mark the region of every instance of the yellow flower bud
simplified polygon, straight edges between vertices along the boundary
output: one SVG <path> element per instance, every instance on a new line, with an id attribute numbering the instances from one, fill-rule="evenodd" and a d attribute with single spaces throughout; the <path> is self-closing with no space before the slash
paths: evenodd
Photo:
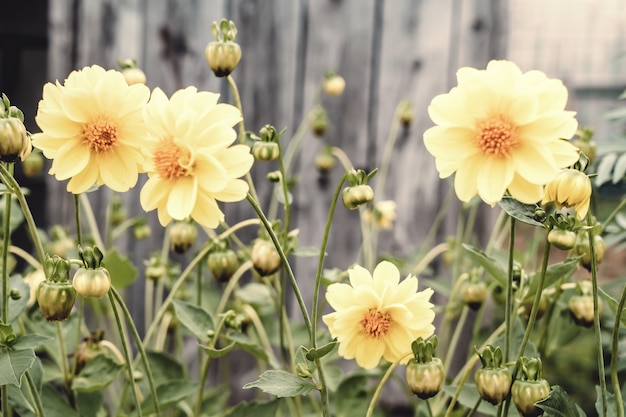
<path id="1" fill-rule="evenodd" d="M 236 68 L 241 58 L 241 48 L 235 41 L 237 31 L 234 22 L 223 19 L 219 25 L 215 21 L 212 26 L 212 31 L 216 40 L 208 44 L 205 50 L 205 54 L 209 67 L 217 77 L 226 77 Z"/>
<path id="2" fill-rule="evenodd" d="M 582 220 L 588 212 L 592 190 L 591 182 L 588 176 L 582 172 L 574 169 L 564 169 L 546 186 L 542 203 L 544 205 L 553 201 L 558 209 L 565 207 L 574 207 L 578 219 Z"/>

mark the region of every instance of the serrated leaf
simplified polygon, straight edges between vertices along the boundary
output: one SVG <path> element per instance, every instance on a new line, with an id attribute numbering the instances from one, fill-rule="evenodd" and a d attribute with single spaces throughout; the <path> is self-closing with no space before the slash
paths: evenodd
<path id="1" fill-rule="evenodd" d="M 260 375 L 258 380 L 245 384 L 242 389 L 258 388 L 267 393 L 280 397 L 293 397 L 307 394 L 316 388 L 310 381 L 282 370 L 269 370 Z"/>
<path id="2" fill-rule="evenodd" d="M 239 417 L 262 416 L 273 416 L 277 415 L 278 408 L 280 404 L 280 400 L 272 400 L 274 401 L 264 402 L 255 401 L 249 402 L 242 402 L 231 409 L 224 414 L 224 417 Z"/>
<path id="3" fill-rule="evenodd" d="M 216 349 L 218 348 L 214 348 L 200 344 L 199 345 L 200 348 L 211 358 L 219 358 L 224 356 L 229 353 L 236 344 L 235 342 L 231 342 L 230 344 L 222 348 Z"/>
<path id="4" fill-rule="evenodd" d="M 44 343 L 52 339 L 52 338 L 35 333 L 31 333 L 23 336 L 18 336 L 14 344 L 10 347 L 14 350 L 21 350 L 36 349 Z"/>
<path id="5" fill-rule="evenodd" d="M 510 197 L 503 197 L 498 204 L 504 211 L 512 217 L 519 221 L 527 224 L 542 227 L 544 225 L 533 218 L 535 211 L 538 206 L 535 204 L 530 205 L 522 203 Z"/>
<path id="6" fill-rule="evenodd" d="M 200 307 L 195 305 L 178 300 L 173 300 L 172 304 L 174 305 L 176 316 L 180 321 L 182 325 L 186 327 L 189 331 L 193 333 L 201 343 L 207 343 L 209 339 L 207 332 L 214 329 L 214 322 L 212 316 L 207 311 Z"/>
<path id="7" fill-rule="evenodd" d="M 480 250 L 472 246 L 467 244 L 463 244 L 463 246 L 466 251 L 474 261 L 484 268 L 486 272 L 490 274 L 502 287 L 506 287 L 507 283 L 507 274 L 500 264 L 495 259 L 490 257 Z"/>
<path id="8" fill-rule="evenodd" d="M 33 350 L 23 350 L 15 351 L 5 348 L 0 350 L 0 385 L 6 385 L 11 384 L 17 386 L 21 386 L 21 377 L 27 370 L 31 368 L 35 361 L 35 355 Z"/>
<path id="9" fill-rule="evenodd" d="M 597 171 L 597 175 L 595 181 L 596 186 L 598 187 L 612 179 L 612 173 L 613 167 L 617 158 L 617 154 L 611 153 L 603 157 L 598 164 Z"/>
<path id="10" fill-rule="evenodd" d="M 115 249 L 108 249 L 104 257 L 103 263 L 106 267 L 111 277 L 112 285 L 119 290 L 124 288 L 134 282 L 137 277 L 137 271 L 134 265 L 127 257 L 122 255 Z"/>
<path id="11" fill-rule="evenodd" d="M 613 170 L 612 178 L 612 182 L 615 184 L 621 181 L 626 173 L 626 153 L 621 155 L 620 155 L 615 163 Z"/>
<path id="12" fill-rule="evenodd" d="M 92 392 L 99 391 L 105 388 L 118 376 L 120 372 L 125 366 L 119 363 L 108 355 L 100 354 L 91 359 L 80 372 L 80 373 L 73 378 L 72 383 L 72 389 L 81 392 Z"/>
<path id="13" fill-rule="evenodd" d="M 182 380 L 175 380 L 169 381 L 157 387 L 156 392 L 158 399 L 159 406 L 162 411 L 189 397 L 196 392 L 198 388 L 198 384 L 190 381 L 187 378 Z M 151 414 L 155 412 L 154 403 L 151 395 L 148 395 L 143 402 L 141 407 L 143 415 Z"/>
<path id="14" fill-rule="evenodd" d="M 537 407 L 542 409 L 546 412 L 548 412 L 551 417 L 586 417 L 586 414 L 574 402 L 560 386 L 556 385 L 551 387 L 550 395 L 545 399 L 536 403 Z"/>

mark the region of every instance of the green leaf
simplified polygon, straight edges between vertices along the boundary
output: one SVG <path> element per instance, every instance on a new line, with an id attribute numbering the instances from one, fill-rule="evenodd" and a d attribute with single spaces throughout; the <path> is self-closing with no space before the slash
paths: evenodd
<path id="1" fill-rule="evenodd" d="M 239 417 L 262 416 L 276 416 L 280 404 L 280 400 L 273 400 L 268 402 L 261 402 L 257 401 L 247 402 L 242 402 L 231 409 L 224 414 L 224 417 Z"/>
<path id="2" fill-rule="evenodd" d="M 124 288 L 134 282 L 137 277 L 137 271 L 134 265 L 126 256 L 122 255 L 115 249 L 109 249 L 105 255 L 103 261 L 103 263 L 110 275 L 113 286 L 119 290 Z"/>
<path id="3" fill-rule="evenodd" d="M 99 391 L 103 389 L 113 382 L 120 372 L 125 366 L 119 363 L 111 357 L 105 354 L 100 354 L 91 359 L 81 371 L 78 375 L 73 378 L 72 383 L 72 389 L 81 392 L 90 392 Z"/>
<path id="4" fill-rule="evenodd" d="M 207 343 L 209 339 L 207 332 L 214 329 L 214 322 L 212 316 L 204 309 L 195 305 L 178 300 L 173 300 L 176 316 L 184 326 L 199 339 L 201 343 Z"/>
<path id="5" fill-rule="evenodd" d="M 242 389 L 258 388 L 267 393 L 275 395 L 278 397 L 293 397 L 301 395 L 305 395 L 312 391 L 315 387 L 310 381 L 282 370 L 268 370 L 261 375 L 256 381 L 245 384 Z"/>
<path id="6" fill-rule="evenodd" d="M 611 153 L 603 157 L 598 164 L 597 171 L 597 175 L 595 181 L 596 186 L 600 186 L 608 181 L 612 180 L 612 175 L 613 167 L 617 158 L 617 154 Z"/>
<path id="7" fill-rule="evenodd" d="M 586 417 L 586 415 L 581 408 L 577 406 L 574 402 L 560 386 L 556 385 L 551 387 L 552 389 L 549 396 L 545 399 L 536 403 L 537 407 L 542 409 L 546 412 L 548 412 L 551 417 Z"/>
<path id="8" fill-rule="evenodd" d="M 43 388 L 41 398 L 46 410 L 45 417 L 80 417 L 79 413 L 71 407 L 69 403 L 66 400 L 66 396 L 62 395 L 49 384 L 45 384 Z"/>
<path id="9" fill-rule="evenodd" d="M 22 417 L 36 417 L 31 402 L 31 392 L 28 384 L 24 384 L 20 387 L 9 385 L 8 388 L 9 401 L 16 414 Z M 28 372 L 29 372 L 34 384 L 34 388 L 41 396 L 43 370 L 41 362 L 37 357 L 35 362 Z"/>
<path id="10" fill-rule="evenodd" d="M 162 411 L 189 397 L 196 392 L 198 388 L 198 384 L 187 379 L 183 379 L 181 380 L 172 380 L 158 386 L 156 390 L 159 406 Z M 152 396 L 149 394 L 143 402 L 141 407 L 143 415 L 151 414 L 155 412 Z"/>
<path id="11" fill-rule="evenodd" d="M 285 201 L 284 194 L 282 187 L 278 185 L 274 187 L 274 197 L 277 201 L 279 203 L 283 205 L 285 205 Z M 287 196 L 288 204 L 291 205 L 293 201 L 293 197 L 291 192 L 287 191 Z"/>
<path id="12" fill-rule="evenodd" d="M 33 350 L 22 350 L 16 351 L 5 348 L 0 350 L 0 385 L 5 385 L 12 384 L 17 386 L 21 386 L 21 378 L 24 373 L 33 366 L 35 359 L 35 354 Z"/>
<path id="13" fill-rule="evenodd" d="M 17 337 L 16 341 L 12 346 L 12 350 L 21 350 L 36 349 L 44 343 L 52 339 L 52 338 L 35 333 L 31 333 L 26 335 Z"/>
<path id="14" fill-rule="evenodd" d="M 306 358 L 311 361 L 321 358 L 331 352 L 339 343 L 335 340 L 334 340 L 316 349 L 310 349 L 306 354 Z"/>
<path id="15" fill-rule="evenodd" d="M 23 280 L 21 275 L 14 275 L 10 277 L 9 289 L 19 291 L 20 297 L 17 299 L 9 298 L 9 310 L 8 323 L 15 321 L 24 311 L 26 309 L 30 294 L 30 286 Z M 2 307 L 1 296 L 0 298 L 0 308 Z"/>
<path id="16" fill-rule="evenodd" d="M 244 302 L 248 303 L 252 305 L 264 305 L 268 304 L 271 299 L 272 294 L 271 293 L 268 286 L 257 282 L 250 282 L 235 291 L 236 297 L 241 299 Z"/>
<path id="17" fill-rule="evenodd" d="M 467 244 L 463 244 L 463 246 L 466 251 L 474 261 L 484 268 L 486 272 L 490 274 L 501 286 L 506 288 L 507 282 L 507 274 L 498 261 L 493 258 L 488 256 L 482 251 L 472 246 Z"/>
<path id="18" fill-rule="evenodd" d="M 544 281 L 544 289 L 556 284 L 560 279 L 564 277 L 566 278 L 573 274 L 578 268 L 580 257 L 572 257 L 574 258 L 569 258 L 564 261 L 549 266 L 546 270 L 546 275 Z M 533 297 L 537 290 L 540 276 L 540 271 L 530 274 L 529 279 L 529 286 L 524 298 L 528 299 Z"/>
<path id="19" fill-rule="evenodd" d="M 157 386 L 167 381 L 187 378 L 185 367 L 175 359 L 165 353 L 149 350 L 146 351 L 146 352 L 153 377 Z M 145 372 L 145 370 L 142 363 L 138 368 Z M 146 377 L 143 381 L 147 385 Z"/>
<path id="20" fill-rule="evenodd" d="M 230 344 L 222 348 L 216 349 L 218 348 L 212 348 L 212 347 L 199 344 L 199 347 L 211 358 L 219 358 L 224 356 L 228 354 L 236 344 L 235 342 L 231 342 Z"/>
<path id="21" fill-rule="evenodd" d="M 617 417 L 616 406 L 614 394 L 607 392 L 607 410 L 606 417 Z M 603 410 L 603 398 L 602 391 L 600 386 L 596 385 L 596 399 L 595 406 L 596 410 L 600 416 L 604 415 Z"/>
<path id="22" fill-rule="evenodd" d="M 535 220 L 534 217 L 535 211 L 538 206 L 535 204 L 530 205 L 522 203 L 510 197 L 503 197 L 501 201 L 498 204 L 504 211 L 512 217 L 519 221 L 527 224 L 536 226 L 543 227 L 543 224 Z"/>
<path id="23" fill-rule="evenodd" d="M 78 392 L 76 400 L 77 400 L 77 405 L 81 416 L 99 416 L 98 412 L 102 410 L 103 402 L 103 393 L 99 391 L 97 392 Z"/>
<path id="24" fill-rule="evenodd" d="M 617 316 L 617 311 L 618 303 L 615 299 L 601 288 L 599 287 L 598 289 L 599 293 L 603 295 L 606 301 L 608 306 L 615 316 L 616 314 Z M 622 325 L 626 326 L 626 314 L 622 311 L 620 315 L 620 321 Z"/>

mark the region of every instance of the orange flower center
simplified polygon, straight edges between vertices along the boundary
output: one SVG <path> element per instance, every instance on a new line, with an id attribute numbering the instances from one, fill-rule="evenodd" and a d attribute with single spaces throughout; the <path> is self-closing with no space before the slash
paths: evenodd
<path id="1" fill-rule="evenodd" d="M 388 313 L 382 313 L 371 307 L 360 322 L 362 330 L 364 333 L 373 338 L 378 339 L 386 335 L 390 329 L 392 322 L 391 315 Z"/>
<path id="2" fill-rule="evenodd" d="M 517 126 L 507 118 L 501 115 L 496 115 L 482 120 L 477 123 L 477 144 L 484 154 L 488 155 L 492 155 L 500 157 L 508 157 L 513 149 L 518 146 L 518 141 Z"/>
<path id="3" fill-rule="evenodd" d="M 119 132 L 117 124 L 113 122 L 110 118 L 104 116 L 100 116 L 86 123 L 83 128 L 83 141 L 89 145 L 89 149 L 98 153 L 107 151 L 113 147 L 117 142 L 119 138 Z"/>
<path id="4" fill-rule="evenodd" d="M 153 158 L 156 170 L 160 177 L 167 180 L 179 178 L 179 177 L 189 175 L 193 167 L 193 158 L 190 151 L 175 144 L 172 138 L 169 138 L 162 141 L 154 152 Z"/>

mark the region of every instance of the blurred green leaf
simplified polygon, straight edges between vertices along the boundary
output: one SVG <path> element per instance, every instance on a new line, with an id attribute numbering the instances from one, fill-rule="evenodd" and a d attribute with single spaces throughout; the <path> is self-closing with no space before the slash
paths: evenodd
<path id="1" fill-rule="evenodd" d="M 199 345 L 200 348 L 207 354 L 209 358 L 219 358 L 224 356 L 229 353 L 236 344 L 235 342 L 231 342 L 230 344 L 222 348 L 214 348 L 200 344 Z"/>
<path id="2" fill-rule="evenodd" d="M 543 409 L 550 417 L 586 417 L 586 415 L 583 411 L 567 394 L 560 386 L 556 385 L 551 387 L 552 389 L 549 396 L 545 399 L 536 403 L 536 407 Z"/>
<path id="3" fill-rule="evenodd" d="M 35 361 L 35 352 L 31 349 L 21 350 L 17 351 L 3 347 L 0 351 L 0 385 L 6 385 L 10 384 L 20 387 L 22 382 L 21 378 L 26 371 L 32 367 Z"/>
<path id="4" fill-rule="evenodd" d="M 601 288 L 598 288 L 599 293 L 604 296 L 605 299 L 609 308 L 613 313 L 616 317 L 617 314 L 618 302 L 610 295 Z M 622 325 L 626 326 L 626 314 L 622 311 L 620 315 L 620 321 Z"/>
<path id="5" fill-rule="evenodd" d="M 539 222 L 534 219 L 535 211 L 538 206 L 535 204 L 530 205 L 522 203 L 510 197 L 503 197 L 498 204 L 504 211 L 512 217 L 521 222 L 531 225 L 536 226 L 543 227 L 543 224 Z"/>
<path id="6" fill-rule="evenodd" d="M 281 397 L 292 397 L 309 394 L 315 387 L 312 382 L 285 371 L 279 370 L 267 370 L 257 380 L 246 384 L 242 387 L 243 389 L 258 388 L 267 393 Z"/>
<path id="7" fill-rule="evenodd" d="M 574 257 L 572 258 L 567 258 L 565 261 L 550 265 L 547 267 L 544 282 L 544 289 L 556 284 L 561 278 L 567 278 L 573 274 L 578 268 L 580 257 Z M 540 270 L 529 275 L 529 283 L 528 290 L 524 297 L 525 301 L 533 297 L 537 290 L 540 276 Z"/>
<path id="8" fill-rule="evenodd" d="M 464 243 L 462 246 L 474 261 L 484 268 L 486 272 L 498 282 L 502 287 L 506 287 L 508 279 L 507 278 L 507 274 L 498 261 L 484 253 L 483 251 L 473 246 Z"/>
<path id="9" fill-rule="evenodd" d="M 611 153 L 606 155 L 602 158 L 598 164 L 597 169 L 597 175 L 595 181 L 596 186 L 600 186 L 605 183 L 612 180 L 612 173 L 613 167 L 617 158 L 617 153 Z"/>
<path id="10" fill-rule="evenodd" d="M 114 381 L 120 372 L 125 366 L 119 363 L 107 354 L 99 354 L 87 362 L 84 368 L 72 379 L 72 389 L 81 392 L 92 392 L 99 391 L 105 388 Z"/>
<path id="11" fill-rule="evenodd" d="M 207 311 L 200 307 L 195 305 L 178 300 L 173 300 L 172 304 L 174 305 L 176 316 L 180 321 L 183 326 L 187 328 L 190 332 L 194 334 L 201 343 L 206 344 L 209 339 L 207 331 L 214 329 L 214 322 L 212 316 Z"/>
<path id="12" fill-rule="evenodd" d="M 280 400 L 273 400 L 268 402 L 261 402 L 257 401 L 247 402 L 243 402 L 237 405 L 225 413 L 223 417 L 239 417 L 262 416 L 276 416 L 280 404 Z"/>
<path id="13" fill-rule="evenodd" d="M 112 285 L 119 290 L 124 288 L 134 282 L 137 277 L 137 271 L 134 265 L 126 256 L 122 255 L 115 249 L 108 249 L 104 257 L 103 262 L 111 277 Z"/>
<path id="14" fill-rule="evenodd" d="M 180 380 L 172 380 L 157 386 L 156 390 L 159 406 L 162 411 L 195 394 L 198 388 L 198 384 L 187 379 Z M 154 403 L 151 395 L 149 393 L 143 402 L 141 407 L 143 415 L 151 414 L 155 412 Z"/>

